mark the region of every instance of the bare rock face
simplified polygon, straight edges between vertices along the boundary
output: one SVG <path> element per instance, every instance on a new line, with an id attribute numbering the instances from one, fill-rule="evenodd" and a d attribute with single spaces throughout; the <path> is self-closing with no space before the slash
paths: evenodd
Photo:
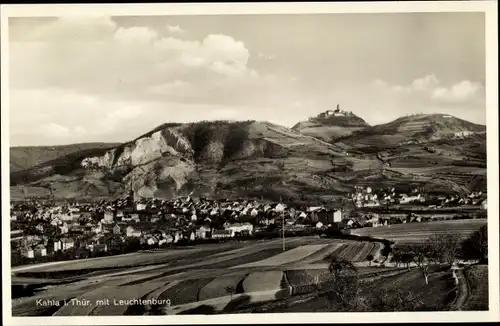
<path id="1" fill-rule="evenodd" d="M 108 169 L 112 169 L 116 167 L 123 166 L 133 167 L 146 164 L 160 158 L 165 155 L 183 155 L 176 149 L 180 148 L 181 152 L 188 152 L 192 151 L 187 140 L 174 131 L 169 130 L 171 143 L 169 144 L 164 136 L 162 131 L 158 131 L 149 136 L 144 137 L 109 151 L 104 155 L 100 157 L 92 157 L 83 159 L 81 163 L 82 167 L 86 168 L 93 167 L 100 167 Z"/>
<path id="2" fill-rule="evenodd" d="M 155 197 L 159 191 L 167 191 L 170 193 L 175 193 L 183 187 L 188 180 L 190 174 L 194 172 L 196 167 L 193 162 L 177 157 L 164 157 L 146 164 L 135 167 L 131 172 L 127 174 L 123 180 L 124 183 L 131 184 L 133 189 L 141 197 Z"/>

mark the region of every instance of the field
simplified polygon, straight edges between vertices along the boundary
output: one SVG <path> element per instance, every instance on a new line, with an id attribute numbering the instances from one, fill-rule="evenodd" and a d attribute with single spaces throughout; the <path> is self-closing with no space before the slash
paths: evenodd
<path id="1" fill-rule="evenodd" d="M 379 265 L 378 259 L 384 246 L 381 242 L 358 241 L 310 236 L 286 238 L 286 250 L 282 251 L 282 239 L 237 242 L 190 247 L 183 249 L 163 249 L 110 257 L 18 267 L 13 270 L 12 281 L 18 291 L 13 296 L 13 316 L 54 315 L 58 316 L 176 314 L 233 312 L 267 306 L 308 295 L 322 289 L 329 277 L 328 264 L 333 257 L 349 260 L 357 266 L 364 283 L 363 290 L 377 298 L 397 290 L 423 297 L 420 309 L 446 309 L 453 299 L 454 292 L 449 270 L 435 270 L 430 277 L 429 286 L 425 285 L 420 271 Z M 353 234 L 391 240 L 400 243 L 415 243 L 425 241 L 429 236 L 454 230 L 466 236 L 486 224 L 486 220 L 453 220 L 436 222 L 403 224 L 374 228 L 352 229 Z M 464 309 L 479 310 L 485 307 L 484 299 L 488 287 L 482 282 L 487 274 L 486 269 L 475 266 L 465 270 L 470 290 Z M 326 311 L 324 298 L 318 298 L 300 305 L 300 309 L 293 305 L 278 308 L 292 311 Z M 129 299 L 159 300 L 168 299 L 170 304 L 155 304 L 150 302 L 132 305 L 95 304 L 103 298 L 122 300 Z M 73 298 L 90 300 L 92 305 L 78 305 L 46 306 L 34 304 L 37 299 L 49 299 L 62 303 Z M 21 284 L 30 285 L 24 292 L 19 290 Z M 373 256 L 373 265 L 366 260 L 369 255 Z"/>
<path id="2" fill-rule="evenodd" d="M 283 252 L 281 239 L 223 244 L 184 249 L 169 249 L 135 253 L 126 255 L 17 268 L 13 272 L 13 284 L 39 284 L 37 289 L 16 295 L 12 304 L 14 316 L 48 315 L 66 316 L 71 315 L 131 315 L 177 313 L 207 305 L 228 310 L 228 305 L 238 307 L 289 296 L 301 289 L 306 288 L 311 281 L 323 280 L 327 275 L 328 257 L 335 255 L 358 262 L 363 262 L 367 255 L 383 248 L 378 243 L 310 237 L 287 238 L 285 252 Z M 128 299 L 169 299 L 172 305 L 159 307 L 149 304 L 136 306 L 97 304 L 98 300 L 106 298 L 119 300 Z M 35 304 L 37 299 L 54 300 L 61 303 L 72 298 L 90 300 L 91 305 L 78 305 L 44 306 Z M 79 278 L 65 277 L 82 271 Z M 51 278 L 59 281 L 51 284 Z"/>
<path id="3" fill-rule="evenodd" d="M 420 269 L 414 268 L 410 271 L 384 268 L 365 268 L 369 271 L 362 269 L 360 273 L 363 281 L 360 296 L 365 296 L 374 299 L 372 303 L 362 311 L 378 312 L 389 311 L 396 311 L 396 307 L 405 311 L 416 311 L 447 310 L 452 303 L 455 297 L 455 288 L 450 271 L 434 267 L 431 271 L 429 278 L 429 284 L 426 285 Z M 299 295 L 298 299 L 292 298 L 279 304 L 270 303 L 253 310 L 252 312 L 279 313 L 289 312 L 333 312 L 332 303 L 324 296 Z M 410 295 L 417 299 L 415 300 L 416 304 L 410 304 L 402 301 L 402 306 L 382 300 L 386 295 L 393 296 L 396 292 L 405 295 Z M 375 278 L 365 277 L 377 270 L 381 270 L 380 274 L 386 274 L 387 276 L 380 278 Z"/>
<path id="4" fill-rule="evenodd" d="M 487 224 L 487 219 L 476 219 L 472 220 L 457 220 L 437 221 L 425 223 L 412 223 L 391 225 L 373 228 L 352 229 L 350 234 L 362 236 L 368 236 L 380 239 L 385 239 L 393 241 L 396 243 L 403 243 L 407 244 L 416 243 L 421 243 L 425 241 L 433 235 L 451 232 L 459 233 L 463 236 L 467 236 L 475 231 L 479 230 L 480 227 Z"/>

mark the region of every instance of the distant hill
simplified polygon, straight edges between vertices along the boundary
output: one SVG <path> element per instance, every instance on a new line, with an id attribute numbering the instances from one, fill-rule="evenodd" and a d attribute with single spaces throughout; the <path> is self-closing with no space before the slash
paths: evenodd
<path id="1" fill-rule="evenodd" d="M 334 143 L 344 148 L 348 148 L 366 153 L 375 153 L 381 150 L 398 147 L 403 145 L 423 143 L 440 140 L 448 140 L 466 138 L 474 134 L 486 133 L 486 126 L 472 123 L 446 114 L 421 114 L 419 115 L 405 116 L 388 123 L 369 127 L 356 131 L 351 134 L 335 140 Z"/>
<path id="2" fill-rule="evenodd" d="M 28 169 L 40 164 L 66 155 L 84 150 L 104 148 L 108 149 L 118 145 L 117 143 L 83 143 L 77 144 L 55 146 L 28 146 L 10 147 L 10 168 L 11 172 L 14 172 Z"/>
<path id="3" fill-rule="evenodd" d="M 26 193 L 30 196 L 53 196 L 57 198 L 98 198 L 123 196 L 132 187 L 138 196 L 168 198 L 185 195 L 231 198 L 242 196 L 275 200 L 308 200 L 319 199 L 329 202 L 353 190 L 354 185 L 368 185 L 374 187 L 415 184 L 439 193 L 463 193 L 485 187 L 486 165 L 486 151 L 484 127 L 455 118 L 436 116 L 405 117 L 383 125 L 367 127 L 331 143 L 286 127 L 260 121 L 208 121 L 193 123 L 170 123 L 161 125 L 129 142 L 106 148 L 90 147 L 48 160 L 26 170 L 11 171 L 11 197 L 21 199 Z"/>
<path id="4" fill-rule="evenodd" d="M 340 137 L 344 137 L 349 135 L 356 131 L 362 130 L 370 126 L 365 121 L 351 112 L 346 112 L 339 109 L 335 110 L 329 110 L 322 113 L 315 117 L 312 117 L 308 120 L 297 123 L 292 129 L 296 130 L 304 134 L 319 138 L 329 142 L 331 142 Z"/>

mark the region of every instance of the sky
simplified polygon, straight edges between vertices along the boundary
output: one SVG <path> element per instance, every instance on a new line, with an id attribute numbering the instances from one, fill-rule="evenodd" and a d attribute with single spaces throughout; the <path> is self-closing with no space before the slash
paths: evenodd
<path id="1" fill-rule="evenodd" d="M 337 105 L 358 115 L 373 125 L 387 122 L 410 113 L 446 113 L 477 123 L 486 124 L 485 85 L 485 44 L 484 13 L 384 13 L 380 14 L 313 14 L 102 17 L 9 18 L 9 86 L 11 146 L 55 145 L 88 142 L 121 142 L 130 140 L 165 122 L 188 122 L 204 120 L 264 120 L 290 127 Z"/>

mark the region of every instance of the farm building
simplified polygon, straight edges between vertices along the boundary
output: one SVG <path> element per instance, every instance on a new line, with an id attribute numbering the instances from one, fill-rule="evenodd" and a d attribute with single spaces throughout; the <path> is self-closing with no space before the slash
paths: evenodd
<path id="1" fill-rule="evenodd" d="M 202 226 L 196 230 L 196 238 L 202 239 L 209 238 L 211 235 L 211 228 L 207 226 Z"/>
<path id="2" fill-rule="evenodd" d="M 231 238 L 232 234 L 233 233 L 229 230 L 213 230 L 212 233 L 212 238 L 217 239 L 227 238 Z"/>
<path id="3" fill-rule="evenodd" d="M 34 255 L 37 257 L 43 257 L 47 255 L 47 251 L 46 247 L 42 244 L 38 244 L 34 249 Z"/>
<path id="4" fill-rule="evenodd" d="M 74 248 L 75 244 L 74 240 L 70 238 L 64 238 L 62 239 L 61 240 L 62 248 L 60 249 L 65 250 L 67 250 L 73 248 Z"/>
<path id="5" fill-rule="evenodd" d="M 20 252 L 23 257 L 30 258 L 34 258 L 34 252 L 32 248 L 26 247 L 22 247 L 24 248 L 21 248 Z"/>
<path id="6" fill-rule="evenodd" d="M 251 235 L 253 232 L 253 225 L 247 222 L 248 223 L 237 223 L 229 224 L 224 226 L 225 230 L 227 230 L 231 232 L 231 237 L 237 236 L 238 235 L 242 235 L 246 234 L 247 235 Z"/>

